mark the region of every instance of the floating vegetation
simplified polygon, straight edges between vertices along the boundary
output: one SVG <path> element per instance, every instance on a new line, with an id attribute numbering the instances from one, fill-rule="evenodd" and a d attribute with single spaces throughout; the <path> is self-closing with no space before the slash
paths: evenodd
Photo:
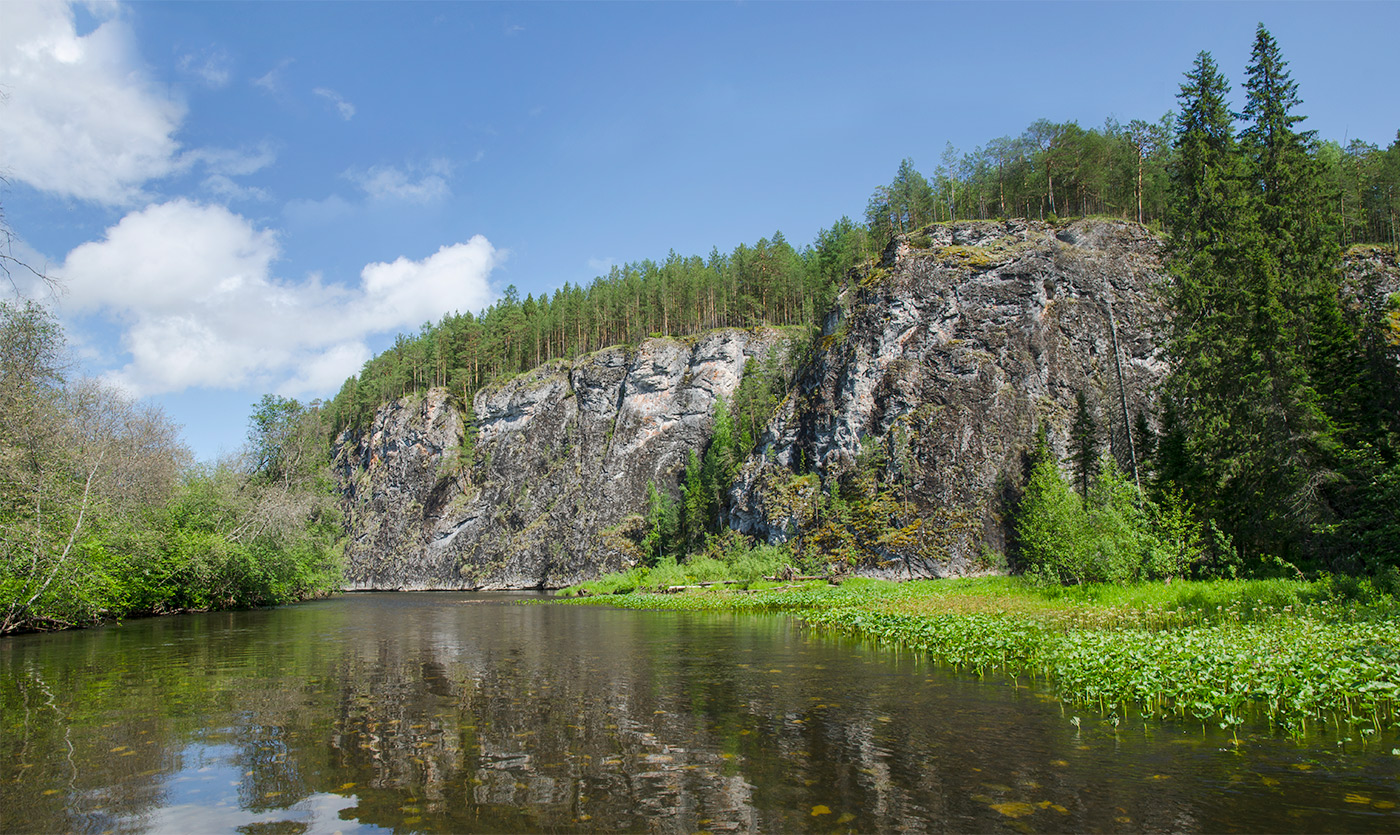
<path id="1" fill-rule="evenodd" d="M 814 625 L 898 643 L 948 665 L 980 675 L 998 672 L 1046 683 L 1067 703 L 1095 707 L 1103 714 L 1146 721 L 1178 718 L 1235 732 L 1249 718 L 1300 736 L 1325 724 L 1358 732 L 1354 738 L 1364 747 L 1400 729 L 1400 613 L 1393 598 L 1340 599 L 1326 582 L 1228 581 L 1062 589 L 1031 586 L 1007 577 L 902 583 L 850 580 L 837 587 L 821 583 L 747 593 L 711 589 L 672 595 L 628 594 L 594 601 L 631 608 L 789 612 Z"/>

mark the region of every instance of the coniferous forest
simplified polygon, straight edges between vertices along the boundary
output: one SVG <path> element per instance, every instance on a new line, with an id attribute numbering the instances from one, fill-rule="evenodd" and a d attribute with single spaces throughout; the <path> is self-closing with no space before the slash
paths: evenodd
<path id="1" fill-rule="evenodd" d="M 0 306 L 0 474 L 0 548 L 0 631 L 84 625 L 106 617 L 294 600 L 333 589 L 339 520 L 329 474 L 330 446 L 338 433 L 365 431 L 381 403 L 434 386 L 446 386 L 465 408 L 479 389 L 546 362 L 656 335 L 684 336 L 715 328 L 773 324 L 811 335 L 834 303 L 851 268 L 879 255 L 891 238 L 944 221 L 1024 217 L 1050 221 L 1095 214 L 1143 223 L 1168 243 L 1171 373 L 1163 390 L 1142 491 L 1093 502 L 1093 455 L 1085 451 L 1077 500 L 1055 467 L 1033 467 L 1027 493 L 1058 514 L 1066 531 L 1105 506 L 1164 508 L 1201 558 L 1192 570 L 1203 576 L 1234 575 L 1264 563 L 1288 574 L 1347 573 L 1400 584 L 1400 296 L 1376 297 L 1366 283 L 1395 264 L 1400 218 L 1400 134 L 1387 148 L 1321 139 L 1305 128 L 1297 86 L 1277 45 L 1262 25 L 1238 89 L 1204 52 L 1185 75 L 1174 114 L 1094 127 L 1038 119 L 1019 136 L 996 138 L 969 152 L 945 146 L 930 176 L 903 159 L 889 184 L 875 188 L 860 220 L 842 217 L 799 249 L 778 233 L 730 251 L 628 263 L 590 282 L 522 298 L 513 286 L 483 312 L 456 311 L 399 338 L 322 405 L 269 396 L 254 406 L 245 455 L 216 465 L 192 463 L 164 417 L 68 370 L 63 335 L 51 312 L 23 298 Z M 658 551 L 681 556 L 704 549 L 723 500 L 715 485 L 747 452 L 791 369 L 758 369 L 719 422 L 719 436 L 678 485 L 660 485 L 648 511 Z M 1051 549 L 1081 548 L 1060 537 Z"/>

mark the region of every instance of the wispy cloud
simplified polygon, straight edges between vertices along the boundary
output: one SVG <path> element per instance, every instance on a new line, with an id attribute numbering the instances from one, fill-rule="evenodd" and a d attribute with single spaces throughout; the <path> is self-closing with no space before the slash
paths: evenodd
<path id="1" fill-rule="evenodd" d="M 246 176 L 265 168 L 276 161 L 276 153 L 271 145 L 265 142 L 253 148 L 241 148 L 237 149 L 212 147 L 195 149 L 181 155 L 180 160 L 181 167 L 187 167 L 196 163 L 205 166 L 211 173 L 232 176 Z"/>
<path id="2" fill-rule="evenodd" d="M 219 89 L 227 86 L 231 79 L 231 59 L 224 50 L 210 49 L 181 55 L 177 61 L 177 68 L 182 72 L 197 78 L 210 88 Z"/>
<path id="3" fill-rule="evenodd" d="M 210 193 L 226 201 L 267 201 L 271 199 L 270 193 L 263 188 L 241 185 L 237 183 L 228 176 L 223 174 L 213 174 L 205 178 L 202 184 L 203 188 Z"/>
<path id="4" fill-rule="evenodd" d="M 344 120 L 349 121 L 356 113 L 356 107 L 335 91 L 325 87 L 318 87 L 313 90 L 314 94 L 327 100 L 335 109 Z"/>
<path id="5" fill-rule="evenodd" d="M 280 97 L 284 95 L 284 85 L 282 79 L 282 75 L 286 68 L 294 63 L 294 59 L 288 58 L 283 60 L 265 74 L 252 80 L 252 84 L 275 96 Z"/>
<path id="6" fill-rule="evenodd" d="M 429 203 L 443 199 L 450 195 L 448 181 L 454 166 L 447 160 L 438 158 L 423 165 L 409 165 L 407 171 L 394 166 L 374 166 L 363 170 L 353 169 L 345 172 L 344 176 L 356 184 L 373 200 L 395 200 L 416 203 Z"/>

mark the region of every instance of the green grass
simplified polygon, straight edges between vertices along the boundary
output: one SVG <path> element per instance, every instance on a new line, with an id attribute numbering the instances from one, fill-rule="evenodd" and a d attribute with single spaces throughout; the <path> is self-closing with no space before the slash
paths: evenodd
<path id="1" fill-rule="evenodd" d="M 895 642 L 959 669 L 982 674 L 997 671 L 1049 684 L 1065 702 L 1145 719 L 1177 717 L 1232 730 L 1248 720 L 1260 720 L 1299 736 L 1328 723 L 1369 743 L 1400 730 L 1400 603 L 1362 582 L 1268 580 L 1185 582 L 1063 587 L 1035 585 L 1016 578 L 1000 577 L 899 583 L 854 579 L 835 586 L 820 582 L 767 590 L 710 589 L 672 594 L 626 593 L 589 600 L 627 608 L 788 612 L 814 625 Z"/>
<path id="2" fill-rule="evenodd" d="M 786 564 L 786 554 L 778 549 L 762 546 L 749 550 L 729 551 L 719 558 L 703 555 L 694 555 L 682 563 L 666 558 L 653 567 L 637 566 L 626 571 L 609 575 L 560 590 L 558 594 L 565 597 L 579 597 L 626 594 L 637 591 L 661 591 L 670 587 L 723 580 L 735 580 L 745 588 L 777 585 L 763 581 L 764 576 L 772 576 Z"/>

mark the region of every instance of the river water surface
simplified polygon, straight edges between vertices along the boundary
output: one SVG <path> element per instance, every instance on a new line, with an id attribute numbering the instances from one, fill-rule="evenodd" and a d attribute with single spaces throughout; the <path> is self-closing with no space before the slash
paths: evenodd
<path id="1" fill-rule="evenodd" d="M 1304 745 L 1258 732 L 1236 745 L 1229 735 L 1126 717 L 1074 716 L 1044 693 L 1012 682 L 952 674 L 911 654 L 813 630 L 787 617 L 632 611 L 526 603 L 527 595 L 359 594 L 270 610 L 165 617 L 87 631 L 0 638 L 0 830 L 7 832 L 208 832 L 843 831 L 1400 831 L 1400 759 L 1388 746 L 1322 737 Z"/>

